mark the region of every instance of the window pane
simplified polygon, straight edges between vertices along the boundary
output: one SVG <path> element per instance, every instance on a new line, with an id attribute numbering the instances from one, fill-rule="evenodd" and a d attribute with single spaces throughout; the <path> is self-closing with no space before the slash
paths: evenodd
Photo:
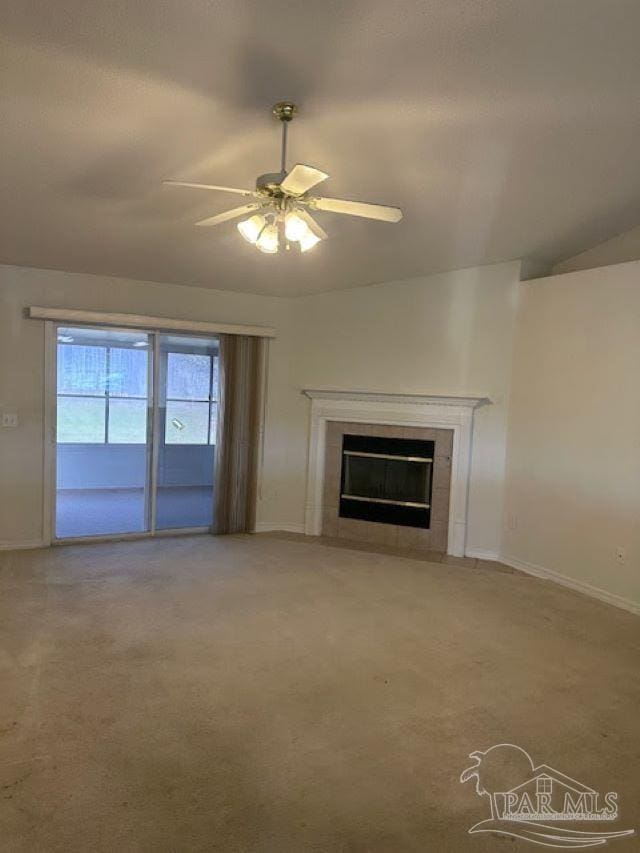
<path id="1" fill-rule="evenodd" d="M 148 355 L 146 350 L 125 348 L 111 348 L 109 356 L 109 368 L 108 387 L 110 395 L 122 396 L 147 397 Z"/>
<path id="2" fill-rule="evenodd" d="M 123 443 L 128 444 L 145 444 L 147 433 L 147 400 L 139 400 L 110 398 L 109 405 L 109 429 L 108 438 L 109 444 Z"/>
<path id="3" fill-rule="evenodd" d="M 215 402 L 211 404 L 210 430 L 209 439 L 209 444 L 216 444 L 217 421 L 218 413 L 218 404 Z"/>
<path id="4" fill-rule="evenodd" d="M 167 401 L 166 412 L 165 443 L 170 444 L 208 444 L 208 403 L 184 402 Z"/>
<path id="5" fill-rule="evenodd" d="M 105 400 L 98 398 L 68 397 L 58 397 L 57 404 L 57 443 L 105 443 Z"/>
<path id="6" fill-rule="evenodd" d="M 169 352 L 168 356 L 167 371 L 167 397 L 191 400 L 208 400 L 210 391 L 210 356 Z"/>
<path id="7" fill-rule="evenodd" d="M 58 393 L 91 394 L 100 394 L 105 392 L 106 372 L 106 348 L 97 346 L 86 346 L 70 344 L 58 344 L 58 363 L 57 367 L 58 379 Z"/>
<path id="8" fill-rule="evenodd" d="M 218 396 L 219 368 L 219 356 L 213 357 L 212 371 L 213 375 L 212 380 L 212 398 L 217 400 Z"/>

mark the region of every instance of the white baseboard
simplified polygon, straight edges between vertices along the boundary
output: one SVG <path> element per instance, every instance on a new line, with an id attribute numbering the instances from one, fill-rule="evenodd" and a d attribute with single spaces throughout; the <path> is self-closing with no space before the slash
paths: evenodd
<path id="1" fill-rule="evenodd" d="M 255 528 L 255 533 L 274 532 L 287 532 L 304 534 L 305 530 L 304 524 L 298 524 L 283 522 L 257 522 Z"/>
<path id="2" fill-rule="evenodd" d="M 507 555 L 503 555 L 497 559 L 515 569 L 539 578 L 550 580 L 560 585 L 640 616 L 640 603 L 609 592 L 589 584 L 542 567 Z"/>
<path id="3" fill-rule="evenodd" d="M 8 541 L 0 541 L 0 551 L 6 551 L 28 549 L 34 549 L 48 547 L 49 544 L 42 540 L 26 540 Z"/>
<path id="4" fill-rule="evenodd" d="M 465 556 L 490 561 L 500 561 L 501 559 L 500 555 L 494 551 L 479 549 L 469 548 L 465 550 Z"/>

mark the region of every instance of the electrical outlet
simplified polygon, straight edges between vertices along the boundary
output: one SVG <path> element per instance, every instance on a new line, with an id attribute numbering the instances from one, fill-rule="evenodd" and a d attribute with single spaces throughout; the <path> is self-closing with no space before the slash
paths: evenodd
<path id="1" fill-rule="evenodd" d="M 18 413 L 2 413 L 2 428 L 14 428 L 18 427 Z"/>
<path id="2" fill-rule="evenodd" d="M 616 549 L 616 562 L 621 565 L 624 565 L 626 562 L 626 557 L 627 555 L 625 547 L 619 546 Z"/>

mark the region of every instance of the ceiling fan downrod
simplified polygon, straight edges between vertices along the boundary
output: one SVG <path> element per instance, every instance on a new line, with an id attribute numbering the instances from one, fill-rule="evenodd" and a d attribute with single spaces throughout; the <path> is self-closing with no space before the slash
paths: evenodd
<path id="1" fill-rule="evenodd" d="M 286 175 L 287 134 L 289 121 L 292 121 L 298 110 L 297 105 L 292 102 L 283 101 L 277 103 L 273 106 L 272 113 L 282 124 L 281 168 L 281 173 Z"/>

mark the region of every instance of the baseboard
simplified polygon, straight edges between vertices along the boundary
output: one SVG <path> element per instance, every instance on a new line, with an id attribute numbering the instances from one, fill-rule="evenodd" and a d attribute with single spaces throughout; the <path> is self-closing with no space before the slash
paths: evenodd
<path id="1" fill-rule="evenodd" d="M 17 541 L 0 541 L 0 551 L 7 551 L 27 549 L 34 549 L 48 547 L 49 543 L 42 540 L 19 540 Z"/>
<path id="2" fill-rule="evenodd" d="M 465 550 L 465 556 L 489 561 L 500 561 L 500 555 L 496 552 L 487 550 L 470 548 Z"/>
<path id="3" fill-rule="evenodd" d="M 255 533 L 274 532 L 278 531 L 304 534 L 305 530 L 304 524 L 298 524 L 283 522 L 258 522 L 255 527 Z"/>
<path id="4" fill-rule="evenodd" d="M 499 559 L 502 563 L 529 575 L 549 580 L 598 600 L 625 610 L 636 615 L 640 615 L 640 603 L 609 592 L 589 584 L 542 567 L 507 555 L 502 555 Z"/>

